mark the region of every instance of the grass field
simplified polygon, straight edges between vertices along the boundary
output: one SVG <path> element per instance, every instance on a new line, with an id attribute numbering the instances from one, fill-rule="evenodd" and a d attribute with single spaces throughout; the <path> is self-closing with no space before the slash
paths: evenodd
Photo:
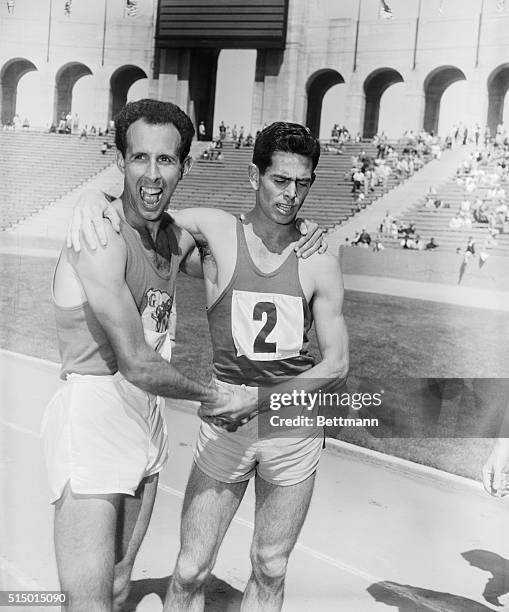
<path id="1" fill-rule="evenodd" d="M 367 379 L 376 379 L 386 386 L 400 385 L 393 398 L 406 386 L 416 385 L 415 379 L 425 377 L 446 378 L 509 377 L 509 316 L 504 313 L 359 292 L 346 292 L 345 312 L 350 338 L 350 386 L 355 389 Z M 481 407 L 472 400 L 473 390 L 468 382 L 460 394 L 441 403 L 441 423 L 445 428 L 437 430 L 426 428 L 427 415 L 417 411 L 416 406 L 397 401 L 397 409 L 389 414 L 376 414 L 388 426 L 394 425 L 394 419 L 414 423 L 414 428 L 372 431 L 347 427 L 337 434 L 339 438 L 465 476 L 478 477 L 480 467 L 492 442 L 466 437 L 429 438 L 440 434 L 473 436 L 476 431 L 484 431 L 483 435 L 492 435 L 488 428 L 475 427 L 486 420 L 487 405 Z M 2 324 L 0 328 L 0 347 L 58 362 L 54 321 L 49 296 L 53 259 L 0 255 Z M 198 380 L 206 380 L 210 377 L 211 350 L 204 309 L 204 301 L 200 282 L 181 276 L 177 286 L 178 329 L 174 363 L 184 373 Z M 451 421 L 463 423 L 451 433 Z M 462 407 L 462 399 L 471 398 Z M 315 340 L 312 349 L 317 352 Z"/>

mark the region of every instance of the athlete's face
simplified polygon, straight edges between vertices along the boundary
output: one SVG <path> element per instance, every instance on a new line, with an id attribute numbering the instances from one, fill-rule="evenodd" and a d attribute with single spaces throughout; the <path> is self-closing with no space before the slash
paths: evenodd
<path id="1" fill-rule="evenodd" d="M 250 165 L 250 183 L 257 192 L 257 205 L 265 215 L 273 221 L 280 224 L 288 224 L 293 222 L 307 195 L 313 181 L 312 159 L 298 154 L 277 151 L 272 154 L 272 163 L 262 175 L 256 166 Z"/>
<path id="2" fill-rule="evenodd" d="M 126 214 L 137 219 L 147 221 L 157 221 L 168 206 L 172 195 L 181 177 L 189 170 L 191 161 L 188 157 L 182 164 L 179 158 L 180 134 L 173 124 L 154 125 L 146 123 L 142 118 L 129 125 L 126 136 L 126 151 L 125 158 L 119 153 L 117 157 L 117 163 L 120 169 L 124 174 L 124 189 Z"/>

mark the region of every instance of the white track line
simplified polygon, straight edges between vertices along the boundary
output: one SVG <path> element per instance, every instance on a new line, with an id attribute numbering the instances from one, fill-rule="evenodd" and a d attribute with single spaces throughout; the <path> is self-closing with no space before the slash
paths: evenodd
<path id="1" fill-rule="evenodd" d="M 38 582 L 28 577 L 16 566 L 2 556 L 0 559 L 0 569 L 4 575 L 11 577 L 19 583 L 19 586 L 27 590 L 42 591 L 47 590 Z"/>
<path id="2" fill-rule="evenodd" d="M 41 434 L 35 432 L 22 426 L 6 421 L 0 417 L 0 424 L 11 429 L 25 434 L 33 437 L 37 439 L 41 439 Z"/>
<path id="3" fill-rule="evenodd" d="M 295 548 L 308 555 L 318 560 L 320 560 L 330 565 L 370 582 L 381 582 L 382 578 L 370 574 L 345 563 L 302 544 L 297 543 Z M 180 498 L 184 498 L 184 493 L 160 483 L 157 487 L 166 493 Z M 254 530 L 254 523 L 250 521 L 234 515 L 233 521 L 246 527 L 252 531 Z"/>
<path id="4" fill-rule="evenodd" d="M 6 349 L 0 348 L 0 356 L 3 355 L 9 357 L 36 364 L 41 364 L 49 366 L 53 368 L 59 368 L 60 364 L 43 358 L 35 357 L 21 353 L 11 351 Z"/>

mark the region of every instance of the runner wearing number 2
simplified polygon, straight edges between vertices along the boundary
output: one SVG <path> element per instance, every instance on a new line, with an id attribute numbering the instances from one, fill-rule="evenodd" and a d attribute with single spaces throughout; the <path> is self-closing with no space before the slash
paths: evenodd
<path id="1" fill-rule="evenodd" d="M 214 374 L 219 384 L 233 386 L 244 384 L 254 389 L 270 387 L 281 392 L 297 388 L 314 392 L 324 380 L 346 377 L 348 366 L 348 339 L 342 312 L 343 288 L 338 258 L 328 254 L 316 254 L 307 259 L 297 259 L 292 247 L 298 238 L 293 222 L 313 183 L 320 152 L 319 143 L 301 125 L 278 122 L 264 129 L 256 140 L 249 177 L 257 202 L 242 223 L 226 213 L 202 210 L 198 216 L 184 210 L 175 214 L 175 221 L 193 234 L 201 233 L 208 243 L 210 254 L 204 261 L 209 325 L 212 339 Z M 202 422 L 182 511 L 181 548 L 164 607 L 166 611 L 204 609 L 203 587 L 212 570 L 221 542 L 246 490 L 248 480 L 254 476 L 256 496 L 255 526 L 251 550 L 252 572 L 245 590 L 241 610 L 252 612 L 280 610 L 283 602 L 286 567 L 307 513 L 324 434 L 319 428 L 308 428 L 302 436 L 260 438 L 257 416 L 234 431 L 226 431 L 211 422 Z M 308 351 L 308 335 L 313 319 L 322 359 L 316 366 Z M 252 414 L 202 409 L 202 417 L 223 417 L 240 422 Z"/>

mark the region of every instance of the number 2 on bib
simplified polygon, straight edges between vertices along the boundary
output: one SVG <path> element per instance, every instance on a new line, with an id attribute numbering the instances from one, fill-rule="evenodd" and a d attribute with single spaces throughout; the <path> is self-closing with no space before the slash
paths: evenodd
<path id="1" fill-rule="evenodd" d="M 276 353 L 276 342 L 266 342 L 267 337 L 275 327 L 277 322 L 277 310 L 275 304 L 271 302 L 258 302 L 255 306 L 253 312 L 253 320 L 258 321 L 263 320 L 263 313 L 266 313 L 266 320 L 264 325 L 256 337 L 254 341 L 253 349 L 254 353 Z"/>
<path id="2" fill-rule="evenodd" d="M 232 335 L 238 356 L 242 355 L 253 361 L 267 361 L 285 359 L 299 355 L 302 346 L 304 317 L 303 310 L 302 298 L 288 295 L 234 290 L 232 296 L 231 322 L 232 328 Z"/>

